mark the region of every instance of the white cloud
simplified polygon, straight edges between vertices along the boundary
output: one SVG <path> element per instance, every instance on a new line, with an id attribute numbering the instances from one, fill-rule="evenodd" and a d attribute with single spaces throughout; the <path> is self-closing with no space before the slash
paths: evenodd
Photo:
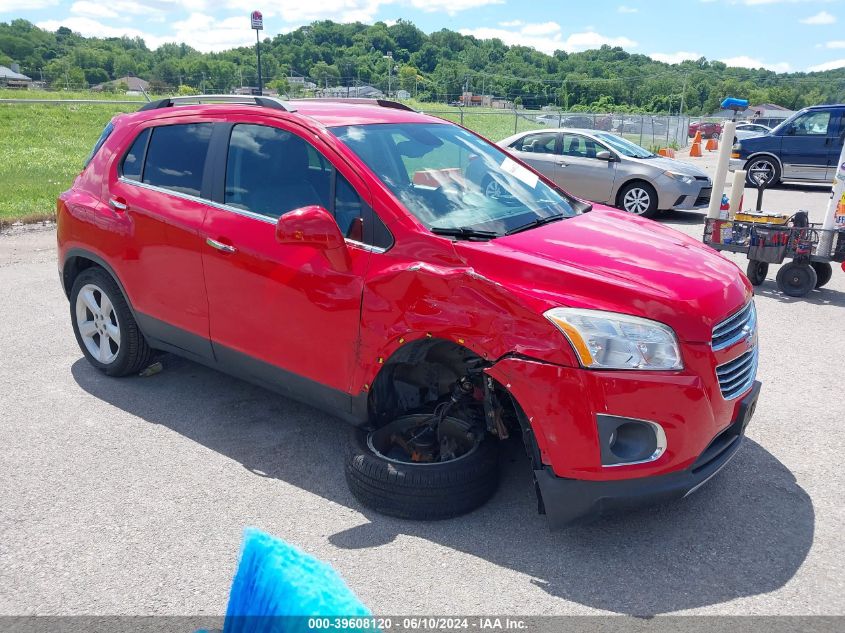
<path id="1" fill-rule="evenodd" d="M 786 62 L 772 63 L 767 63 L 759 59 L 744 55 L 727 58 L 723 58 L 719 60 L 728 66 L 748 68 L 751 69 L 763 68 L 777 72 L 788 72 L 791 68 L 790 64 Z"/>
<path id="2" fill-rule="evenodd" d="M 822 11 L 814 15 L 801 20 L 800 21 L 801 23 L 809 25 L 828 25 L 836 23 L 836 17 L 826 11 Z"/>
<path id="3" fill-rule="evenodd" d="M 823 47 L 829 49 L 840 49 L 845 48 L 845 40 L 837 40 L 833 41 L 829 41 L 824 44 Z"/>
<path id="4" fill-rule="evenodd" d="M 687 60 L 698 60 L 703 56 L 701 53 L 685 51 L 679 51 L 672 53 L 654 53 L 648 54 L 652 59 L 669 64 L 677 64 Z"/>
<path id="5" fill-rule="evenodd" d="M 71 13 L 87 17 L 102 18 L 111 18 L 118 17 L 118 13 L 106 6 L 94 2 L 82 1 L 74 2 L 70 9 Z"/>
<path id="6" fill-rule="evenodd" d="M 554 22 L 522 24 L 517 30 L 511 29 L 481 27 L 472 29 L 468 28 L 460 29 L 460 33 L 473 36 L 480 39 L 488 39 L 497 38 L 509 45 L 516 45 L 532 47 L 540 51 L 550 54 L 557 50 L 572 52 L 598 48 L 604 45 L 632 48 L 637 47 L 638 43 L 626 37 L 608 37 L 591 30 L 583 32 L 573 33 L 565 38 L 559 24 Z"/>
<path id="7" fill-rule="evenodd" d="M 290 23 L 303 24 L 318 20 L 329 19 L 340 22 L 352 22 L 359 21 L 369 23 L 374 22 L 381 6 L 393 4 L 397 0 L 321 0 L 317 2 L 309 2 L 301 0 L 276 0 L 271 4 L 259 0 L 257 4 L 264 4 L 261 10 L 265 18 L 279 16 L 286 22 Z M 245 16 L 255 9 L 257 0 L 226 0 L 226 8 L 240 11 Z"/>
<path id="8" fill-rule="evenodd" d="M 626 5 L 620 5 L 617 10 L 619 13 L 628 14 L 638 13 L 639 9 L 638 8 L 630 7 Z"/>
<path id="9" fill-rule="evenodd" d="M 812 66 L 808 68 L 808 72 L 818 72 L 837 69 L 845 67 L 845 59 L 839 59 Z"/>

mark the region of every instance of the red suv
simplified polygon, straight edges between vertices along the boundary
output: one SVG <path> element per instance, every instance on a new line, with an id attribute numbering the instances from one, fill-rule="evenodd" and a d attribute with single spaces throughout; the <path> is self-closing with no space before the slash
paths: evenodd
<path id="1" fill-rule="evenodd" d="M 713 476 L 736 453 L 758 397 L 756 316 L 750 284 L 736 266 L 694 239 L 650 221 L 576 199 L 498 147 L 464 128 L 390 102 L 281 101 L 264 97 L 194 98 L 157 100 L 108 124 L 76 182 L 58 200 L 59 266 L 76 338 L 88 362 L 111 377 L 141 372 L 159 351 L 171 352 L 255 382 L 323 409 L 354 424 L 345 466 L 347 480 L 358 500 L 382 512 L 406 518 L 443 518 L 472 510 L 492 495 L 498 482 L 497 447 L 510 436 L 523 443 L 532 466 L 541 509 L 555 526 L 582 521 L 610 510 L 689 494 Z"/>

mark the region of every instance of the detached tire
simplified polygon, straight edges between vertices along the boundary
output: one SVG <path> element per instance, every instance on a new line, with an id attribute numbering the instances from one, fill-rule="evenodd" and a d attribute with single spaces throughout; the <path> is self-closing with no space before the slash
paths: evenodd
<path id="1" fill-rule="evenodd" d="M 452 461 L 433 463 L 411 463 L 388 458 L 375 450 L 368 441 L 370 434 L 362 429 L 353 429 L 348 446 L 345 465 L 345 476 L 349 487 L 356 499 L 364 505 L 380 513 L 398 518 L 416 520 L 441 520 L 465 514 L 484 504 L 496 491 L 499 476 L 497 440 L 487 435 L 471 451 Z"/>

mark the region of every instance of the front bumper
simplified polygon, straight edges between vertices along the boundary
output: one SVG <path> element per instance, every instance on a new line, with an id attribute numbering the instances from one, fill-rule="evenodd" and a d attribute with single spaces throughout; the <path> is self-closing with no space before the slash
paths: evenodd
<path id="1" fill-rule="evenodd" d="M 690 184 L 663 177 L 658 187 L 658 208 L 663 209 L 690 210 L 708 206 L 713 184 L 701 180 L 697 180 Z"/>
<path id="2" fill-rule="evenodd" d="M 754 413 L 762 384 L 756 380 L 751 390 L 739 403 L 732 423 L 715 437 L 692 465 L 684 470 L 656 476 L 615 480 L 585 480 L 569 479 L 556 476 L 548 466 L 533 472 L 542 497 L 542 503 L 551 528 L 560 528 L 584 523 L 606 514 L 687 496 L 703 485 L 723 468 L 739 449 L 746 427 Z"/>

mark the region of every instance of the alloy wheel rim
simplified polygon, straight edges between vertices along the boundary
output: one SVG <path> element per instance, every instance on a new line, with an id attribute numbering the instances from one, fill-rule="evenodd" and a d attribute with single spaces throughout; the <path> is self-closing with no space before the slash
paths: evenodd
<path id="1" fill-rule="evenodd" d="M 651 202 L 649 193 L 645 190 L 640 188 L 635 188 L 628 191 L 625 195 L 623 201 L 624 209 L 628 212 L 640 215 L 647 211 Z"/>
<path id="2" fill-rule="evenodd" d="M 75 306 L 78 330 L 84 345 L 93 358 L 102 364 L 106 365 L 114 362 L 119 352 L 121 339 L 119 322 L 113 303 L 104 291 L 94 284 L 86 284 L 78 293 Z"/>
<path id="3" fill-rule="evenodd" d="M 754 163 L 749 171 L 754 178 L 753 174 L 765 174 L 765 182 L 769 183 L 773 180 L 774 174 L 774 165 L 768 161 L 762 160 Z"/>

